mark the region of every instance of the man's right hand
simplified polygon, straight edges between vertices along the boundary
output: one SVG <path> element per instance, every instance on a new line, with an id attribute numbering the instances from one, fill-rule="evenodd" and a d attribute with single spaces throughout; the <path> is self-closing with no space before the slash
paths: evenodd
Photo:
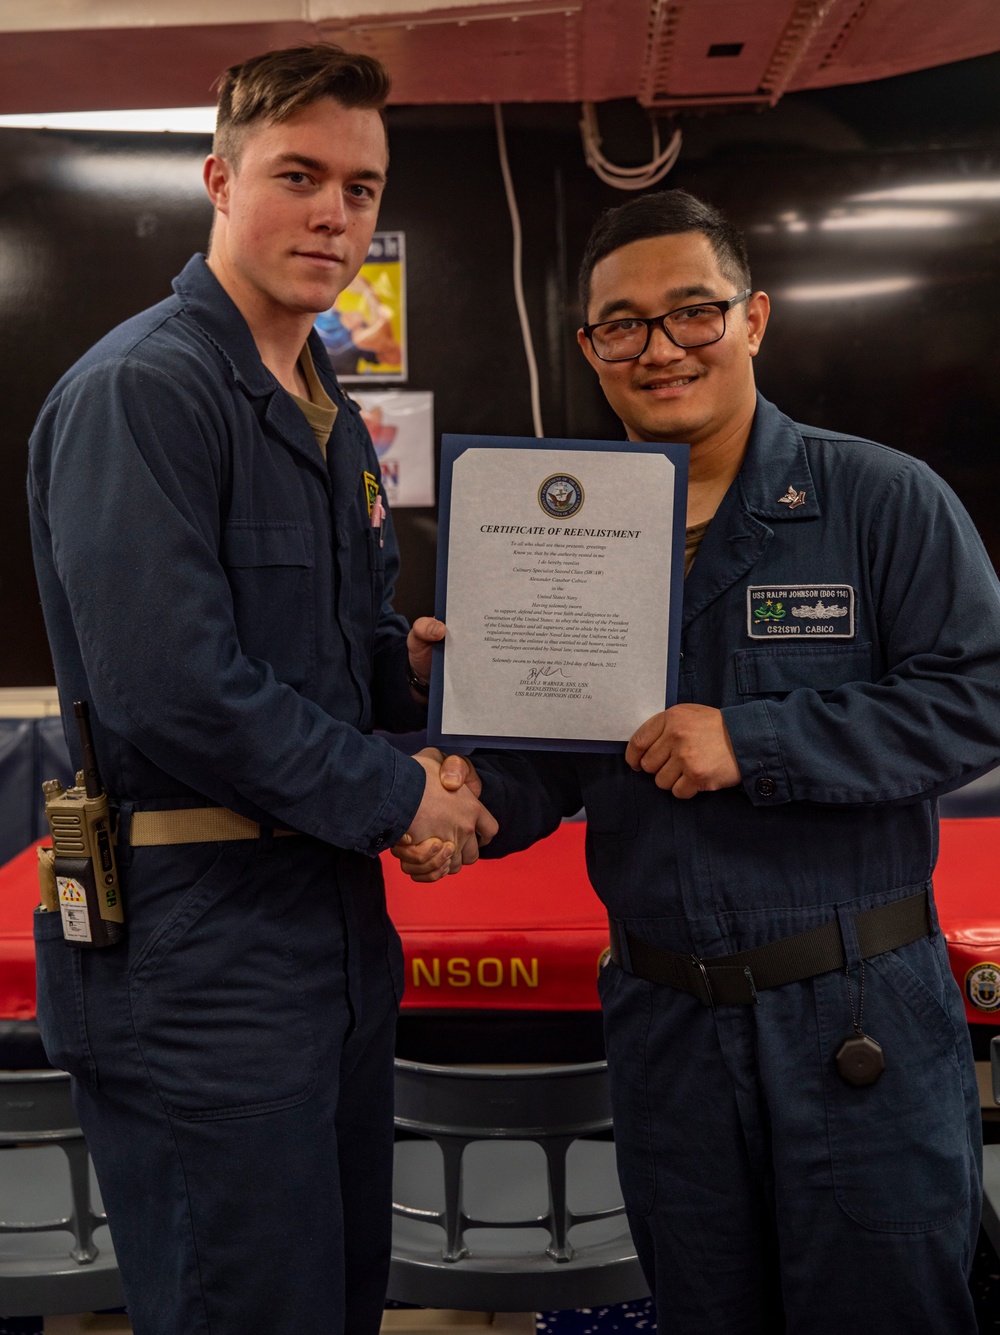
<path id="1" fill-rule="evenodd" d="M 400 860 L 403 871 L 416 881 L 432 882 L 478 860 L 480 846 L 488 844 L 498 830 L 497 822 L 478 800 L 482 785 L 470 761 L 460 756 L 443 757 L 441 752 L 433 748 L 427 748 L 413 757 L 426 771 L 424 795 L 410 828 L 391 852 Z"/>

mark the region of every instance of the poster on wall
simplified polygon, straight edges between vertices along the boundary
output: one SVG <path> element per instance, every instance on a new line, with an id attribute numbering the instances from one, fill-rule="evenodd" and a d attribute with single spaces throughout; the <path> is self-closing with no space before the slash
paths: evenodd
<path id="1" fill-rule="evenodd" d="M 366 259 L 357 276 L 339 296 L 331 308 L 317 316 L 315 326 L 326 348 L 334 369 L 341 381 L 353 383 L 374 379 L 404 382 L 407 378 L 404 237 L 403 232 L 375 232 Z"/>
<path id="2" fill-rule="evenodd" d="M 431 506 L 435 503 L 433 433 L 433 394 L 429 391 L 356 391 L 353 396 L 362 408 L 362 416 L 369 431 L 380 463 L 383 489 L 391 507 Z"/>

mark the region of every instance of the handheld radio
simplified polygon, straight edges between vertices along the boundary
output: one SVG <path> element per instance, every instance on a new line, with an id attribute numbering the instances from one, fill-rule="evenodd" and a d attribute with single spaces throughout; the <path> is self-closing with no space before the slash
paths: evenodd
<path id="1" fill-rule="evenodd" d="M 87 701 L 77 701 L 73 705 L 80 732 L 84 769 L 76 774 L 75 785 L 65 791 L 58 779 L 44 782 L 45 809 L 52 837 L 57 898 L 65 941 L 82 948 L 98 948 L 115 944 L 124 937 L 124 915 L 113 844 L 108 800 L 102 784 L 94 752 Z"/>

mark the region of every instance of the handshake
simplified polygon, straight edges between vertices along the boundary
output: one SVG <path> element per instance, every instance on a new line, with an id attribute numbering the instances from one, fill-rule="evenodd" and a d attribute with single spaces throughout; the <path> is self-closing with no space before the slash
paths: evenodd
<path id="1" fill-rule="evenodd" d="M 498 823 L 478 800 L 483 786 L 469 758 L 455 755 L 445 758 L 439 750 L 427 747 L 413 758 L 426 770 L 424 794 L 410 829 L 391 851 L 407 874 L 416 881 L 433 882 L 477 860 L 480 848 L 497 834 Z M 738 786 L 743 778 L 721 710 L 697 703 L 682 703 L 659 712 L 643 722 L 628 741 L 623 762 L 635 772 L 649 776 L 654 785 L 681 800 L 689 800 L 703 792 Z M 421 617 L 410 630 L 407 642 L 411 669 L 421 681 L 429 678 L 431 649 L 447 633 L 443 622 Z"/>
<path id="2" fill-rule="evenodd" d="M 489 843 L 498 830 L 497 822 L 480 802 L 481 782 L 472 764 L 466 757 L 454 755 L 446 758 L 438 749 L 426 748 L 413 757 L 426 771 L 424 795 L 409 830 L 391 851 L 400 862 L 404 872 L 417 882 L 433 882 L 478 860 L 480 847 Z"/>
<path id="3" fill-rule="evenodd" d="M 478 860 L 480 846 L 488 844 L 498 830 L 497 822 L 479 801 L 482 785 L 471 762 L 460 756 L 445 757 L 436 748 L 426 748 L 413 757 L 425 770 L 424 794 L 409 830 L 391 851 L 400 860 L 402 869 L 416 881 L 433 882 Z M 422 617 L 415 621 L 408 634 L 407 645 L 411 672 L 420 680 L 430 680 L 432 646 L 444 638 L 446 631 L 444 623 L 434 618 Z"/>

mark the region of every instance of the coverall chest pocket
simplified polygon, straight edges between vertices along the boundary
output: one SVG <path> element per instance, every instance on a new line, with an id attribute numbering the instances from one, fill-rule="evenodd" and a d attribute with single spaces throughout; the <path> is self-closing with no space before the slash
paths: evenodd
<path id="1" fill-rule="evenodd" d="M 825 695 L 848 683 L 872 681 L 872 645 L 867 643 L 845 645 L 785 644 L 739 650 L 733 656 L 727 705 L 754 699 L 782 699 L 794 689 L 807 688 Z"/>
<path id="2" fill-rule="evenodd" d="M 223 534 L 222 555 L 232 592 L 234 615 L 240 643 L 246 656 L 269 662 L 277 679 L 301 690 L 312 675 L 315 653 L 314 539 L 312 524 L 300 521 L 242 520 L 229 523 Z"/>

